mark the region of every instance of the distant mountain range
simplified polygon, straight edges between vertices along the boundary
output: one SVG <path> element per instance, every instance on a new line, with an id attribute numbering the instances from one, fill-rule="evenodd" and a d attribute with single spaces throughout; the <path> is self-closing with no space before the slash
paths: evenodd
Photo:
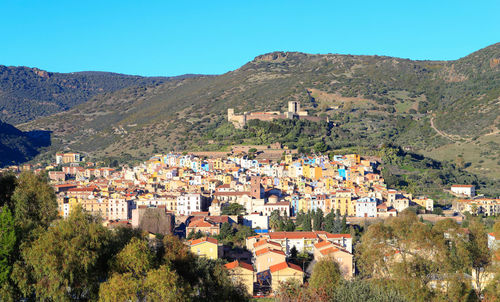
<path id="1" fill-rule="evenodd" d="M 163 152 L 171 150 L 224 150 L 225 146 L 235 143 L 254 142 L 261 133 L 237 132 L 226 121 L 227 108 L 234 108 L 236 112 L 270 110 L 283 112 L 289 100 L 296 100 L 312 114 L 326 116 L 337 125 L 331 135 L 322 139 L 330 149 L 356 145 L 375 146 L 384 143 L 392 143 L 436 159 L 463 162 L 469 171 L 500 179 L 500 42 L 455 61 L 422 61 L 380 56 L 358 56 L 333 54 L 317 55 L 293 52 L 276 52 L 262 55 L 238 69 L 219 76 L 199 76 L 166 80 L 137 78 L 135 84 L 116 91 L 97 91 L 81 93 L 91 98 L 87 101 L 67 102 L 56 110 L 61 112 L 19 125 L 24 130 L 47 130 L 52 132 L 52 150 L 67 148 L 99 157 L 108 156 L 143 158 L 154 152 Z M 288 144 L 294 137 L 282 138 L 282 143 Z M 13 82 L 23 82 L 22 72 Z M 31 110 L 20 105 L 19 112 Z M 32 86 L 24 86 L 27 95 Z M 49 102 L 49 94 L 45 94 L 46 99 L 40 102 Z M 37 74 L 32 69 L 30 78 Z"/>
<path id="2" fill-rule="evenodd" d="M 116 91 L 130 86 L 153 85 L 158 85 L 175 78 L 159 77 L 145 77 L 103 72 L 89 72 L 57 73 L 49 72 L 35 68 L 4 66 L 0 65 L 0 120 L 9 123 L 16 124 L 26 122 L 36 118 L 67 110 L 86 101 L 96 95 Z M 180 78 L 191 77 L 187 75 Z"/>

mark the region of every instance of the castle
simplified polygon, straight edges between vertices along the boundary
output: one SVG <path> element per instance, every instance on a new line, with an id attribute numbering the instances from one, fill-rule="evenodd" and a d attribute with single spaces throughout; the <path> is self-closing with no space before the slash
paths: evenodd
<path id="1" fill-rule="evenodd" d="M 278 111 L 270 112 L 253 112 L 251 113 L 245 112 L 241 115 L 234 115 L 234 108 L 228 108 L 228 121 L 232 123 L 237 128 L 243 128 L 249 120 L 254 120 L 271 121 L 277 119 L 305 119 L 317 122 L 323 120 L 319 117 L 315 116 L 308 116 L 308 111 L 301 111 L 300 103 L 296 101 L 288 101 L 288 111 L 282 113 Z"/>

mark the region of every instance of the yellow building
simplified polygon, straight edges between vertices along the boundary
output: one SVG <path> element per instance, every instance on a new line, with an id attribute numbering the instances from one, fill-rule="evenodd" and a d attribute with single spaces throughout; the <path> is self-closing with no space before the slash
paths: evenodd
<path id="1" fill-rule="evenodd" d="M 252 265 L 248 263 L 242 262 L 236 260 L 232 262 L 225 264 L 225 268 L 228 269 L 229 274 L 232 281 L 236 284 L 240 283 L 244 285 L 249 295 L 253 295 L 253 285 L 255 281 L 255 273 L 254 269 Z"/>
<path id="2" fill-rule="evenodd" d="M 271 286 L 273 290 L 277 290 L 279 286 L 280 282 L 285 282 L 286 280 L 293 279 L 297 280 L 301 284 L 303 284 L 304 274 L 303 270 L 299 266 L 285 261 L 281 263 L 270 266 L 271 280 L 272 278 Z"/>
<path id="3" fill-rule="evenodd" d="M 307 213 L 307 212 L 309 209 L 309 199 L 304 198 L 300 198 L 298 204 L 298 212 L 303 211 L 301 212 Z"/>
<path id="4" fill-rule="evenodd" d="M 356 165 L 360 163 L 360 155 L 356 154 L 349 154 L 345 156 L 347 160 L 351 162 L 352 165 Z"/>
<path id="5" fill-rule="evenodd" d="M 219 247 L 217 239 L 209 237 L 206 237 L 198 239 L 192 240 L 188 242 L 192 253 L 201 257 L 207 257 L 205 258 L 216 260 L 219 256 Z"/>
<path id="6" fill-rule="evenodd" d="M 349 191 L 345 190 L 341 190 L 336 192 L 336 195 L 333 200 L 333 209 L 335 213 L 339 210 L 341 215 L 355 216 L 355 202 L 353 202 L 352 197 L 352 193 Z"/>

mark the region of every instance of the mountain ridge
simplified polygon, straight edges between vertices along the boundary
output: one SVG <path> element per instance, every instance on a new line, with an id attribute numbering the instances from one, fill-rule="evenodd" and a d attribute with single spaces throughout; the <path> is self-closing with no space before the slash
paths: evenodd
<path id="1" fill-rule="evenodd" d="M 64 111 L 84 102 L 96 95 L 107 92 L 113 92 L 127 87 L 149 85 L 157 85 L 169 81 L 185 78 L 195 77 L 199 75 L 182 75 L 174 77 L 146 77 L 107 72 L 89 71 L 66 73 L 49 72 L 35 67 L 17 66 L 8 66 L 0 65 L 0 119 L 8 123 L 15 124 L 27 122 L 36 118 Z"/>
<path id="2" fill-rule="evenodd" d="M 234 130 L 224 137 L 216 135 L 227 130 L 226 108 L 234 108 L 235 112 L 254 111 L 282 111 L 290 100 L 299 101 L 311 114 L 328 116 L 347 137 L 324 139 L 330 149 L 354 143 L 364 144 L 388 142 L 448 160 L 456 160 L 439 154 L 441 148 L 456 148 L 456 155 L 464 155 L 477 172 L 492 168 L 497 175 L 498 166 L 495 160 L 499 128 L 500 72 L 495 60 L 500 57 L 500 42 L 461 58 L 453 61 L 416 61 L 385 56 L 327 55 L 316 55 L 294 52 L 273 52 L 259 56 L 237 69 L 218 76 L 204 76 L 176 80 L 156 85 L 125 88 L 115 92 L 98 95 L 88 101 L 55 116 L 42 118 L 22 125 L 22 129 L 44 129 L 53 131 L 56 148 L 69 148 L 99 156 L 124 156 L 143 157 L 154 151 L 220 149 L 232 143 L 244 143 L 252 139 L 245 137 L 236 139 Z M 439 134 L 434 128 L 458 139 L 454 140 Z M 481 154 L 482 158 L 467 153 Z M 207 140 L 215 140 L 211 145 Z"/>

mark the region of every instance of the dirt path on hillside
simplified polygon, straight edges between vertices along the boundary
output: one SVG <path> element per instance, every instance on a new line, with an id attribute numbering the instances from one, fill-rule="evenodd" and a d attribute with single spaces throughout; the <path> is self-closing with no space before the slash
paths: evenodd
<path id="1" fill-rule="evenodd" d="M 440 135 L 446 138 L 455 142 L 456 142 L 463 139 L 467 141 L 470 141 L 470 139 L 467 139 L 457 135 L 451 135 L 444 132 L 436 128 L 434 124 L 434 117 L 431 117 L 430 122 L 431 127 Z"/>

